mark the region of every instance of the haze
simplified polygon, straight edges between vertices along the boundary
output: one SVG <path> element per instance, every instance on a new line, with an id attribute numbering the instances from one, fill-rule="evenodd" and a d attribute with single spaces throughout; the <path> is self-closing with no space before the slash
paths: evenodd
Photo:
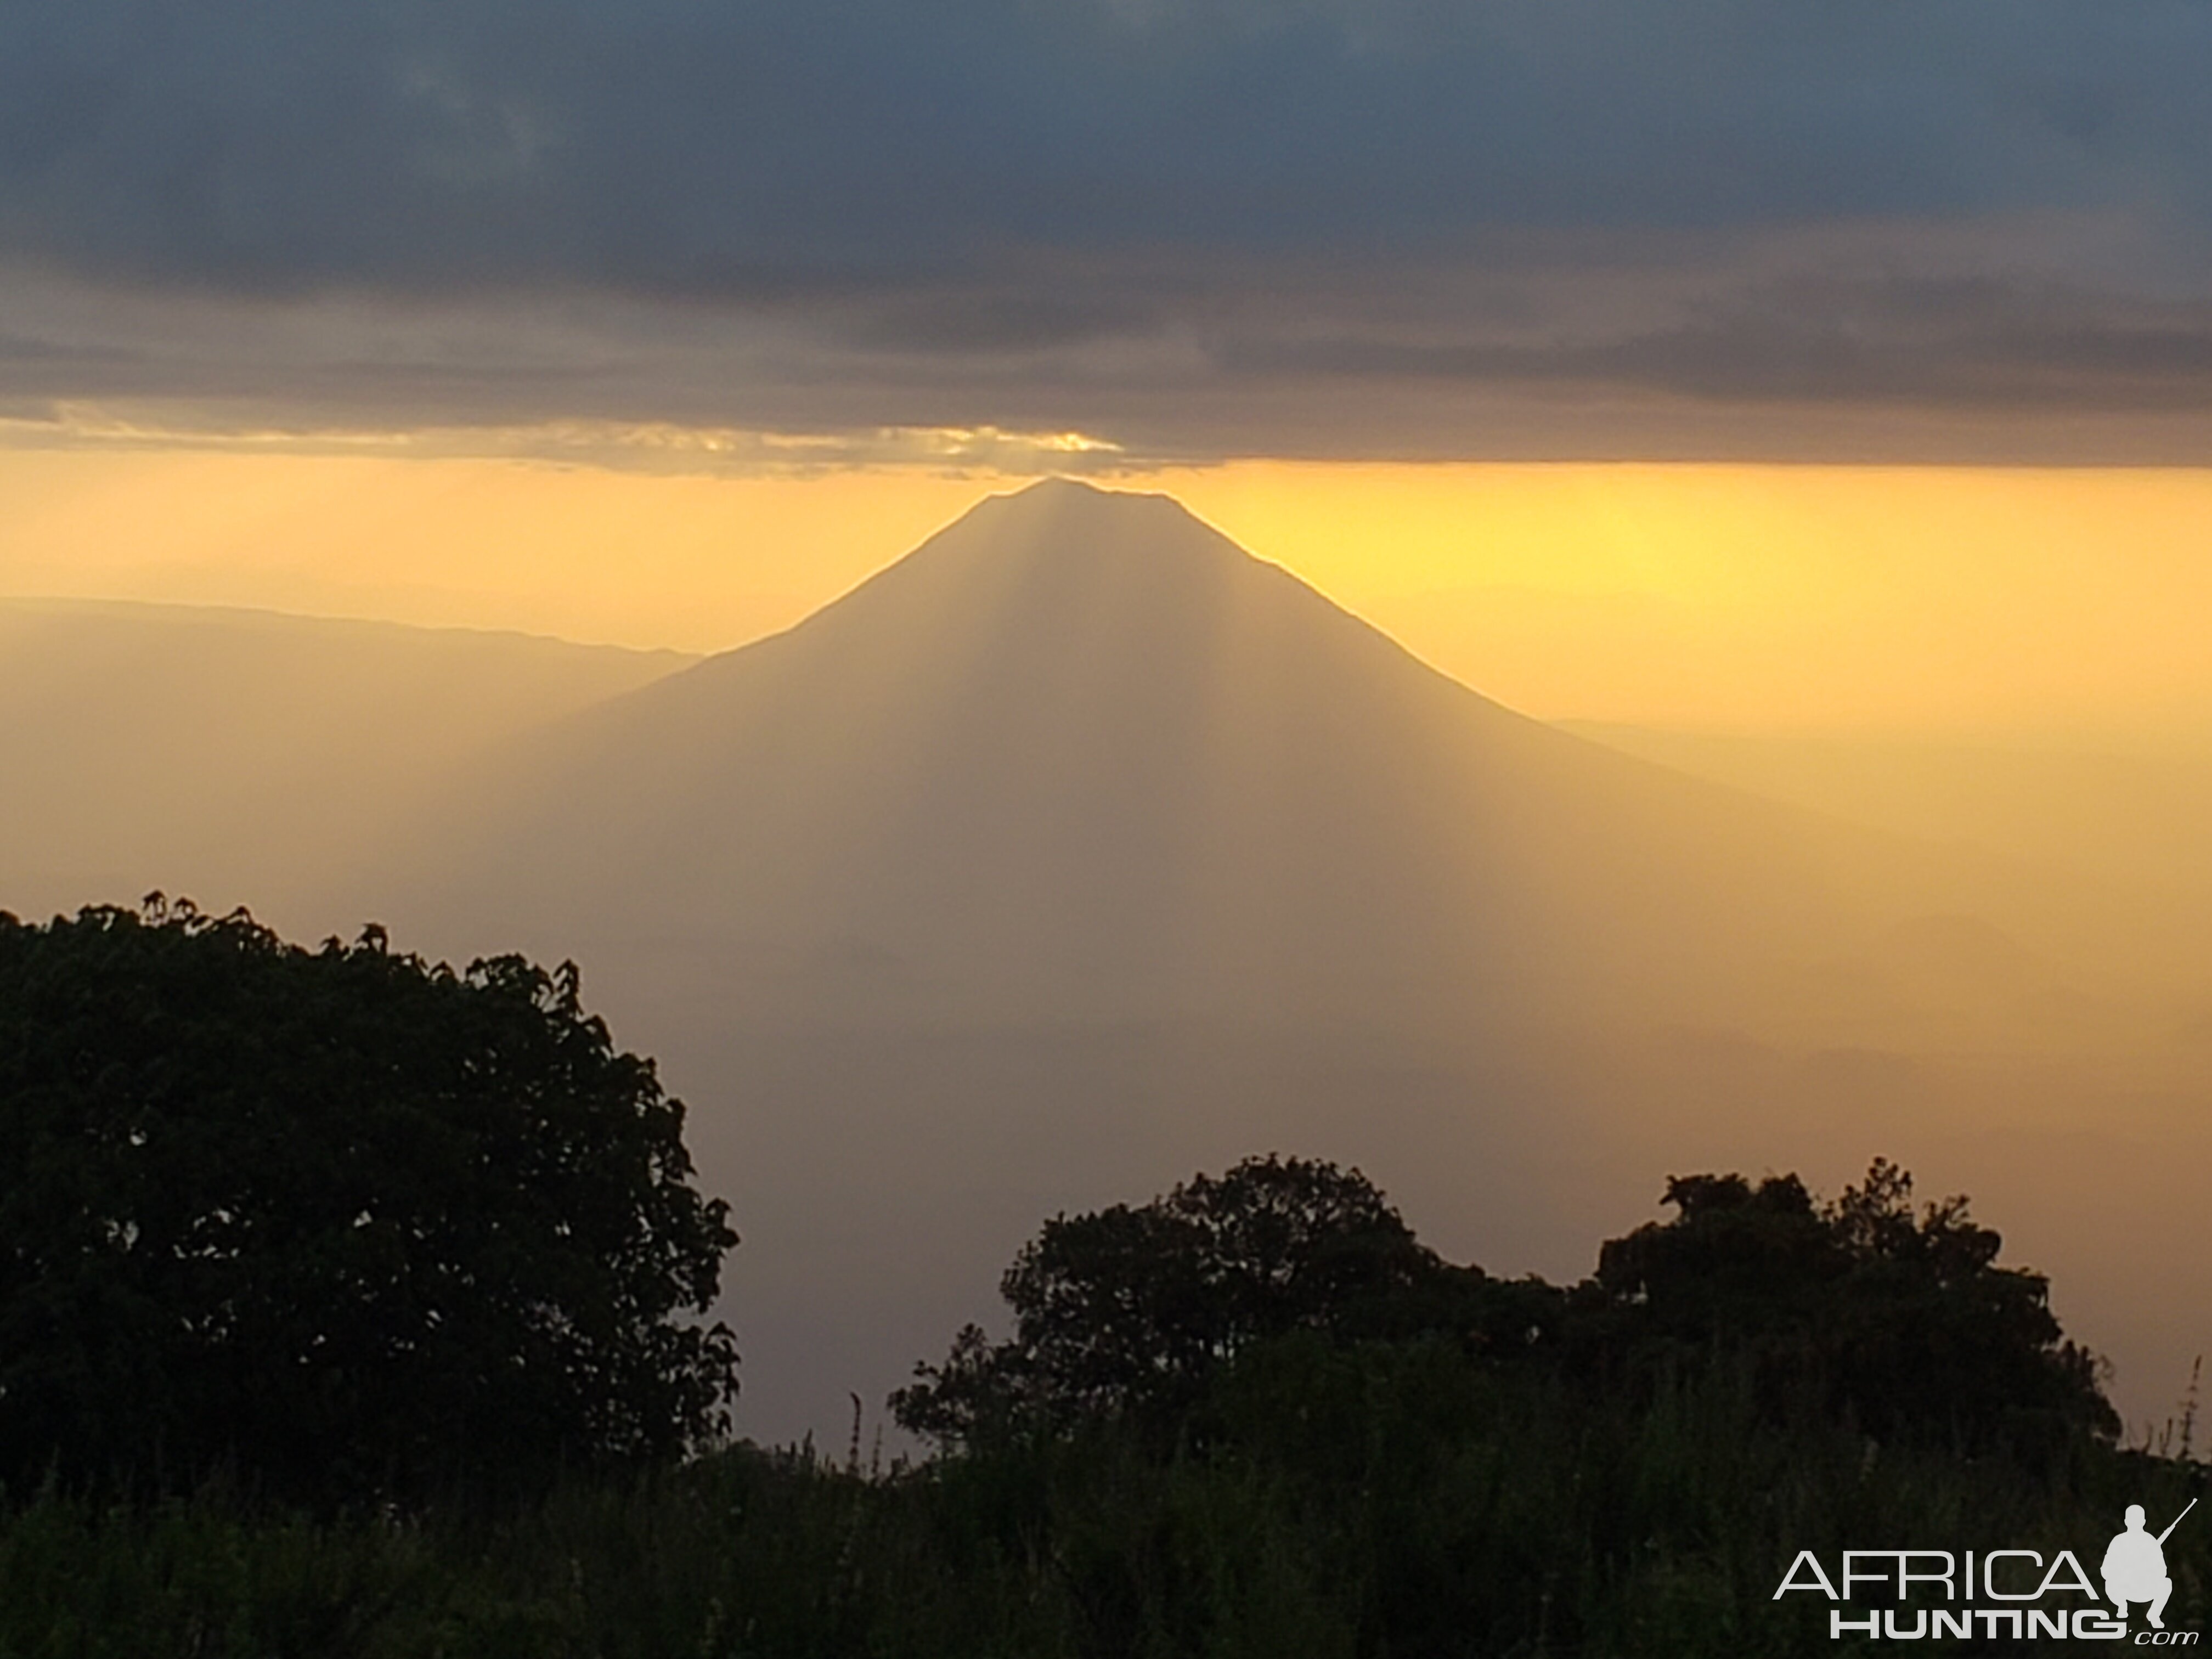
<path id="1" fill-rule="evenodd" d="M 1698 1166 L 1795 1167 L 1833 1186 L 1879 1152 L 1974 1194 L 2120 1366 L 2121 1399 L 2139 1417 L 2160 1413 L 2203 1333 L 2172 1311 L 2206 1291 L 2185 1171 L 2204 1149 L 2201 1079 L 2212 994 L 2196 944 L 2212 904 L 2195 858 L 2206 818 L 2195 679 L 2116 656 L 2087 721 L 2079 665 L 1984 673 L 1995 647 L 1929 657 L 1918 703 L 1868 641 L 2071 627 L 2085 650 L 2114 625 L 2062 543 L 2124 501 L 2170 536 L 2193 477 L 1620 469 L 1248 469 L 1190 477 L 1280 537 L 1285 567 L 1261 563 L 1164 497 L 1045 484 L 983 506 L 794 630 L 720 657 L 143 602 L 16 601 L 0 607 L 8 904 L 32 913 L 158 889 L 255 908 L 299 937 L 385 920 L 404 945 L 458 957 L 507 947 L 584 962 L 592 998 L 690 1101 L 702 1173 L 747 1222 L 726 1304 L 749 1341 L 746 1430 L 769 1438 L 833 1428 L 848 1388 L 877 1398 L 957 1322 L 988 1315 L 994 1271 L 1045 1213 L 1146 1193 L 1262 1146 L 1363 1164 L 1443 1247 L 1500 1271 L 1583 1272 L 1593 1241 L 1647 1212 L 1663 1175 Z M 175 457 L 74 507 L 105 547 L 140 512 L 145 561 L 85 566 L 86 586 L 255 582 L 401 549 L 372 570 L 469 558 L 474 579 L 414 595 L 415 605 L 590 607 L 610 583 L 681 616 L 680 594 L 624 572 L 580 502 L 624 502 L 647 573 L 693 572 L 695 614 L 850 580 L 881 524 L 986 494 L 977 481 L 875 474 L 738 483 L 441 462 Z M 1367 574 L 1359 610 L 1427 623 L 1431 664 L 1486 652 L 1614 722 L 1551 731 L 1455 684 L 1285 572 Z M 295 499 L 275 520 L 321 550 L 286 559 L 220 531 L 248 496 L 235 467 L 361 491 L 368 515 Z M 2051 589 L 2039 601 L 1969 581 L 1957 536 L 2009 489 Z M 2175 546 L 2162 606 L 2144 554 L 2131 571 L 2143 636 L 2174 639 L 2190 598 Z M 1876 515 L 1934 501 L 1920 556 L 1845 554 Z M 1619 601 L 1665 587 L 1676 661 L 1624 641 Z M 1749 624 L 1755 616 L 1845 638 L 1789 665 Z M 1735 727 L 1690 726 L 1663 688 L 1686 684 Z M 1854 700 L 1846 642 L 1873 664 L 1879 696 Z M 62 549 L 70 499 L 58 488 L 38 534 Z M 1464 572 L 1522 603 L 1469 605 Z M 688 519 L 659 543 L 646 502 Z M 1905 598 L 1954 606 L 1939 629 Z"/>

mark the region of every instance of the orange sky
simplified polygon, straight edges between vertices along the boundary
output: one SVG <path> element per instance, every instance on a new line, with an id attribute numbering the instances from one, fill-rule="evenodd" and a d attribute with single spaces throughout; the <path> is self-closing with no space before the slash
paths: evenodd
<path id="1" fill-rule="evenodd" d="M 2139 728 L 2212 726 L 2212 654 L 2202 644 L 2212 606 L 2212 472 L 1623 465 L 1374 465 L 1253 463 L 1109 480 L 1119 487 L 1167 489 L 1261 556 L 1279 561 L 1476 687 L 1537 715 L 1725 726 Z M 1012 478 L 896 467 L 790 476 L 681 476 L 513 460 L 96 448 L 0 448 L 0 592 L 236 605 L 426 623 L 511 628 L 592 641 L 716 650 L 793 622 Z"/>

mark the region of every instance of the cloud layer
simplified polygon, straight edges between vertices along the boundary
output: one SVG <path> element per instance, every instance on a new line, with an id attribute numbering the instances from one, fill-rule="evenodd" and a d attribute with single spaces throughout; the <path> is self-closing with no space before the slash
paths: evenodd
<path id="1" fill-rule="evenodd" d="M 252 423 L 665 422 L 821 433 L 889 427 L 1089 433 L 1131 453 L 1692 453 L 2068 445 L 2166 459 L 2191 451 L 2212 383 L 2212 11 L 2197 0 L 493 0 L 340 4 L 332 0 L 18 0 L 0 15 L 0 411 L 36 416 L 54 399 L 184 403 Z"/>

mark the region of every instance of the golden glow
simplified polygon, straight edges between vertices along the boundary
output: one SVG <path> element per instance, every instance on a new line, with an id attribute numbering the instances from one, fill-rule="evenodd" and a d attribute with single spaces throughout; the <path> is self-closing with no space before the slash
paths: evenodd
<path id="1" fill-rule="evenodd" d="M 189 450 L 0 450 L 0 594 L 238 605 L 432 625 L 521 629 L 585 641 L 713 651 L 786 627 L 963 512 L 982 490 L 973 480 L 896 469 L 783 478 L 671 475 L 509 460 L 258 454 Z"/>
<path id="2" fill-rule="evenodd" d="M 2212 712 L 2212 655 L 2202 645 L 2212 599 L 2212 474 L 2201 471 L 1589 465 L 1407 467 L 1254 465 L 1161 481 L 1222 528 L 1358 611 L 1441 668 L 1516 707 L 1542 716 L 1723 726 L 2092 726 L 2203 721 Z"/>
<path id="3" fill-rule="evenodd" d="M 2212 659 L 2201 637 L 2212 610 L 2212 472 L 1588 465 L 1411 466 L 1249 463 L 1116 477 L 1115 486 L 1167 490 L 1257 553 L 1285 564 L 1449 672 L 1538 716 L 1730 727 L 2106 727 L 2203 722 L 2212 712 Z M 586 641 L 718 650 L 791 623 L 1015 477 L 884 467 L 794 477 L 676 476 L 517 460 L 92 449 L 0 449 L 0 593 L 162 599 L 543 632 Z"/>

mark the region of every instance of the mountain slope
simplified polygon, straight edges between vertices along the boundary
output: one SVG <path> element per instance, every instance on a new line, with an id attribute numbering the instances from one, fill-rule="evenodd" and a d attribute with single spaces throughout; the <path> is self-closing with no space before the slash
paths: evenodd
<path id="1" fill-rule="evenodd" d="M 1518 716 L 1437 674 L 1281 570 L 1254 559 L 1170 501 L 1055 481 L 988 501 L 841 600 L 783 635 L 710 659 L 590 712 L 483 776 L 471 854 L 444 884 L 441 908 L 549 951 L 660 944 L 713 958 L 750 1008 L 854 1016 L 1012 1018 L 1204 1014 L 1425 1022 L 1490 1012 L 1549 1018 L 1626 1005 L 1663 1014 L 1733 1005 L 1784 963 L 1806 961 L 1915 907 L 1888 842 L 1628 758 Z"/>

